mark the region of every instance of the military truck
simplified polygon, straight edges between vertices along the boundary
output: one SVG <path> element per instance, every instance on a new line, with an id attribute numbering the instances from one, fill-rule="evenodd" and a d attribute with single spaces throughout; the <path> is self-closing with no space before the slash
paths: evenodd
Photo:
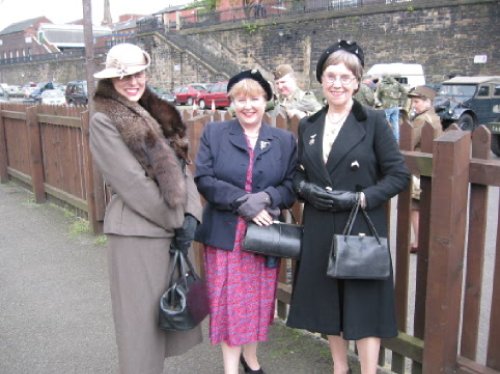
<path id="1" fill-rule="evenodd" d="M 462 129 L 472 131 L 479 125 L 488 123 L 500 120 L 498 110 L 500 103 L 500 76 L 481 76 L 469 77 L 459 76 L 443 82 L 437 95 L 434 101 L 435 110 L 441 119 L 443 128 L 447 128 L 450 124 L 455 123 Z"/>
<path id="2" fill-rule="evenodd" d="M 494 122 L 491 122 L 485 125 L 490 129 L 491 133 L 491 149 L 492 151 L 495 155 L 500 157 L 500 112 L 497 114 L 499 115 L 498 119 Z M 500 110 L 499 106 L 497 104 L 497 110 Z"/>

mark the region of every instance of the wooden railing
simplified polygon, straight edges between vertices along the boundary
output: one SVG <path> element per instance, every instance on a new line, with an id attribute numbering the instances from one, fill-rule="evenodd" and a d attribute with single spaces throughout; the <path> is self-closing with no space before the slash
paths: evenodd
<path id="1" fill-rule="evenodd" d="M 486 127 L 481 126 L 471 134 L 453 127 L 434 140 L 431 126 L 423 127 L 421 151 L 411 151 L 413 131 L 410 124 L 402 123 L 400 146 L 412 173 L 421 177 L 419 251 L 415 262 L 409 253 L 411 237 L 410 213 L 411 189 L 403 191 L 393 203 L 390 218 L 393 229 L 396 304 L 399 332 L 398 338 L 384 340 L 379 365 L 398 373 L 500 373 L 500 228 L 490 226 L 487 218 L 488 200 L 494 190 L 497 194 L 500 183 L 500 161 L 489 159 L 491 136 Z M 92 166 L 88 143 L 88 113 L 85 108 L 70 108 L 0 104 L 0 182 L 15 179 L 31 187 L 37 202 L 43 202 L 49 196 L 72 206 L 89 217 L 96 232 L 103 220 L 106 198 L 104 184 Z M 203 128 L 207 122 L 229 119 L 230 115 L 224 111 L 205 111 L 187 110 L 181 112 L 187 127 L 191 145 L 190 157 L 194 160 Z M 278 316 L 285 320 L 291 295 L 294 265 L 291 261 L 283 261 L 278 288 Z M 283 116 L 273 117 L 266 114 L 265 120 L 273 125 L 297 133 L 298 119 L 288 120 Z M 485 275 L 486 247 L 493 253 L 494 263 Z M 482 307 L 489 310 L 488 321 L 480 317 Z M 486 351 L 478 356 L 478 346 L 481 339 Z M 300 217 L 301 205 L 295 204 L 295 217 Z M 495 209 L 497 221 L 500 210 L 497 202 Z M 485 276 L 491 277 L 491 283 L 485 282 Z"/>

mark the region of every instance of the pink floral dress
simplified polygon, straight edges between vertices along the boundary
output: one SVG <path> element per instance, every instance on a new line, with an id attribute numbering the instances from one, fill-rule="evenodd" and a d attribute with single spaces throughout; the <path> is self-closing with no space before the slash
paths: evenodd
<path id="1" fill-rule="evenodd" d="M 267 340 L 268 329 L 274 318 L 274 314 L 277 279 L 279 267 L 274 269 L 265 267 L 265 258 L 242 250 L 242 244 L 247 224 L 245 220 L 240 217 L 237 222 L 236 235 L 233 251 L 228 251 L 209 246 L 205 247 L 204 258 L 210 305 L 210 321 L 209 334 L 212 345 L 224 342 L 231 346 L 239 346 L 249 343 Z M 249 144 L 249 153 L 250 161 L 246 176 L 245 191 L 252 192 L 252 174 L 254 159 L 254 151 Z"/>

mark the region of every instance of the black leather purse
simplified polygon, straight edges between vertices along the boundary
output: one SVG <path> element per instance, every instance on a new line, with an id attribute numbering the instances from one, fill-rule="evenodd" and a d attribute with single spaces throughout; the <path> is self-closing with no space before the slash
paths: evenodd
<path id="1" fill-rule="evenodd" d="M 176 249 L 172 249 L 173 252 L 169 286 L 167 290 L 160 299 L 159 318 L 159 327 L 164 330 L 171 331 L 182 331 L 189 330 L 197 326 L 209 314 L 209 306 L 205 281 L 198 276 L 189 259 L 182 251 Z M 179 276 L 175 279 L 176 274 Z"/>
<path id="2" fill-rule="evenodd" d="M 265 256 L 298 259 L 300 255 L 303 226 L 298 224 L 286 223 L 278 221 L 274 221 L 270 226 L 259 226 L 253 222 L 249 222 L 244 239 L 243 246 L 244 250 Z"/>
<path id="3" fill-rule="evenodd" d="M 358 196 L 357 204 L 352 209 L 342 235 L 335 234 L 332 243 L 327 270 L 327 275 L 334 278 L 343 279 L 362 279 L 383 280 L 389 278 L 391 262 L 387 239 L 386 237 L 380 237 L 366 211 L 360 207 L 360 201 Z M 351 235 L 351 230 L 360 209 L 367 223 L 372 235 L 367 235 L 363 233 L 356 235 Z"/>

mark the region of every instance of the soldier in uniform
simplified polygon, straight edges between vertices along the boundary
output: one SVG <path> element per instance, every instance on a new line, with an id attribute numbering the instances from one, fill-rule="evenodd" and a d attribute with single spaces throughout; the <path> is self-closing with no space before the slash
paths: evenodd
<path id="1" fill-rule="evenodd" d="M 413 133 L 412 141 L 412 149 L 419 150 L 420 146 L 422 130 L 423 126 L 427 123 L 431 124 L 434 130 L 434 138 L 438 136 L 443 132 L 439 116 L 435 112 L 433 105 L 433 100 L 437 92 L 426 86 L 419 86 L 410 90 L 407 96 L 411 100 Z M 411 245 L 410 253 L 418 253 L 418 238 L 419 216 L 420 184 L 420 178 L 414 175 L 412 178 L 412 205 L 411 218 L 414 234 L 414 240 Z"/>
<path id="2" fill-rule="evenodd" d="M 290 117 L 297 115 L 301 118 L 316 112 L 323 106 L 318 101 L 312 92 L 301 90 L 298 86 L 293 68 L 287 64 L 281 64 L 274 70 L 275 86 L 278 93 L 276 105 L 279 110 L 285 112 Z"/>
<path id="3" fill-rule="evenodd" d="M 377 87 L 375 94 L 375 98 L 376 106 L 384 109 L 388 121 L 392 128 L 395 138 L 399 143 L 399 110 L 400 102 L 406 101 L 406 90 L 393 76 L 383 76 Z"/>
<path id="4" fill-rule="evenodd" d="M 361 81 L 358 92 L 354 95 L 355 99 L 362 104 L 370 107 L 374 107 L 375 105 L 375 100 L 374 91 L 369 84 L 373 84 L 373 82 L 370 78 L 366 77 Z"/>

